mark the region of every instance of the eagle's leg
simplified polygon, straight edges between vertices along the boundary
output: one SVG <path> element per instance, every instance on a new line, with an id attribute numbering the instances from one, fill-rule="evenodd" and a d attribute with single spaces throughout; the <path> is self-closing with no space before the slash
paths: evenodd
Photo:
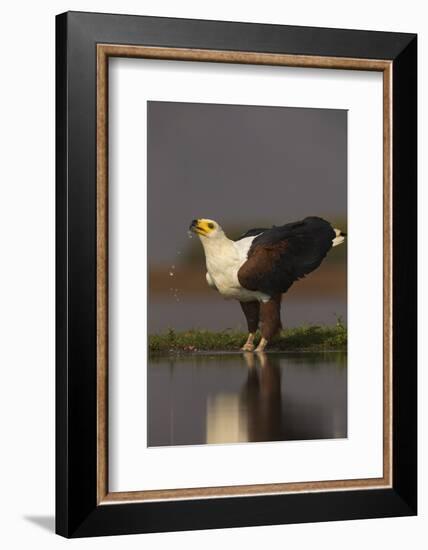
<path id="1" fill-rule="evenodd" d="M 246 342 L 241 349 L 243 351 L 253 351 L 255 347 L 253 341 L 254 343 L 255 334 L 257 330 L 259 324 L 260 308 L 260 303 L 257 301 L 250 302 L 240 302 L 241 307 L 245 315 L 247 321 L 248 329 L 249 334 Z"/>
<path id="2" fill-rule="evenodd" d="M 273 296 L 268 302 L 261 302 L 260 305 L 261 332 L 262 336 L 258 346 L 255 351 L 258 352 L 263 352 L 268 343 L 280 330 L 282 328 L 280 315 L 281 311 L 281 294 Z"/>

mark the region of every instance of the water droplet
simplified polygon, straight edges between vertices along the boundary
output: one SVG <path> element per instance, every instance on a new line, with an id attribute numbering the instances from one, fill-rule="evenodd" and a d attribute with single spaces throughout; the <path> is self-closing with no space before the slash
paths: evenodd
<path id="1" fill-rule="evenodd" d="M 170 271 L 169 274 L 170 277 L 173 277 L 174 276 L 174 272 Z"/>

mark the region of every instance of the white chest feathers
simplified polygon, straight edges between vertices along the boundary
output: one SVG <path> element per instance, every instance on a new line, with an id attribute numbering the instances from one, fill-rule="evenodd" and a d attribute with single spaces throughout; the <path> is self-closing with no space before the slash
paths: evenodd
<path id="1" fill-rule="evenodd" d="M 232 241 L 226 237 L 222 239 L 211 240 L 202 238 L 201 240 L 205 251 L 207 272 L 207 281 L 209 285 L 215 288 L 226 298 L 232 299 L 233 298 L 241 301 L 268 300 L 270 297 L 262 293 L 248 290 L 241 286 L 238 279 L 238 272 L 243 263 L 247 260 L 247 254 L 252 242 L 255 237 L 249 237 L 236 242 Z"/>

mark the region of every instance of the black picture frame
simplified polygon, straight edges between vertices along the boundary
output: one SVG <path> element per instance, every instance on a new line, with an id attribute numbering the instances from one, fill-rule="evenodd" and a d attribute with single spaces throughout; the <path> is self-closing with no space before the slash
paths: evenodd
<path id="1" fill-rule="evenodd" d="M 56 374 L 56 533 L 66 537 L 76 537 L 340 520 L 415 515 L 417 511 L 417 430 L 416 311 L 417 189 L 417 35 L 411 34 L 270 25 L 73 12 L 56 16 Z M 393 299 L 392 320 L 393 482 L 390 488 L 333 491 L 167 501 L 97 504 L 97 467 L 96 276 L 97 268 L 96 245 L 96 172 L 97 168 L 96 117 L 96 47 L 98 43 L 317 56 L 327 56 L 391 61 L 393 82 L 392 135 L 393 221 L 392 244 Z"/>

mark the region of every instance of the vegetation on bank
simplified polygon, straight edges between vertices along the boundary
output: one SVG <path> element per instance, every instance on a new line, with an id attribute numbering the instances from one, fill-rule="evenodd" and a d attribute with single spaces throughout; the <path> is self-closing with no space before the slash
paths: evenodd
<path id="1" fill-rule="evenodd" d="M 167 333 L 149 335 L 149 353 L 192 353 L 206 351 L 237 351 L 246 340 L 247 334 L 243 332 L 229 330 L 220 332 L 215 332 L 204 330 L 192 330 L 180 332 L 170 329 Z M 285 329 L 271 342 L 266 351 L 347 351 L 347 330 L 339 318 L 335 326 L 306 326 Z"/>

